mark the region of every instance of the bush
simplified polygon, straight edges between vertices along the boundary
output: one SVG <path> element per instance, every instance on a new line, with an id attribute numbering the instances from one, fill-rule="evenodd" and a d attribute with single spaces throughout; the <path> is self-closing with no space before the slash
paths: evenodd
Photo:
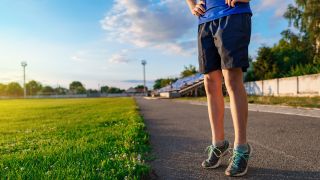
<path id="1" fill-rule="evenodd" d="M 296 66 L 291 68 L 287 75 L 288 76 L 299 76 L 303 75 L 312 74 L 320 73 L 320 65 L 318 64 L 316 65 L 312 64 L 302 65 L 300 64 Z"/>

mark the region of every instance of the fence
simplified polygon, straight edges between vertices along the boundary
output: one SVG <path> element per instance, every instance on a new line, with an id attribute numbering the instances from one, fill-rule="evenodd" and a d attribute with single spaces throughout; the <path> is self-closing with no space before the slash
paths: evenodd
<path id="1" fill-rule="evenodd" d="M 319 96 L 320 94 L 320 74 L 314 74 L 310 75 L 298 76 L 295 77 L 281 78 L 266 80 L 247 82 L 245 83 L 245 87 L 248 94 L 252 95 L 275 96 Z"/>

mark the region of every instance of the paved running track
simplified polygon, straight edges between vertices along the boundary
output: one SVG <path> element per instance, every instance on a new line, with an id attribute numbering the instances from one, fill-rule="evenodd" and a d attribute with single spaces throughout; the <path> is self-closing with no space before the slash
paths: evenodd
<path id="1" fill-rule="evenodd" d="M 224 157 L 222 165 L 217 169 L 205 169 L 201 168 L 201 162 L 208 157 L 204 150 L 211 142 L 210 135 L 211 137 L 210 128 L 206 106 L 177 102 L 171 100 L 159 99 L 152 99 L 136 98 L 137 102 L 139 106 L 147 127 L 147 131 L 150 135 L 150 141 L 152 149 L 152 154 L 157 158 L 150 162 L 154 172 L 152 179 L 218 179 L 235 179 L 224 176 L 224 171 L 227 166 L 227 162 L 230 156 Z M 253 147 L 253 155 L 249 162 L 250 168 L 247 175 L 239 179 L 320 179 L 320 118 L 316 118 L 281 114 L 249 111 L 248 132 L 248 140 Z M 232 144 L 233 136 L 234 136 L 230 110 L 226 108 L 225 117 L 225 133 L 226 137 Z"/>

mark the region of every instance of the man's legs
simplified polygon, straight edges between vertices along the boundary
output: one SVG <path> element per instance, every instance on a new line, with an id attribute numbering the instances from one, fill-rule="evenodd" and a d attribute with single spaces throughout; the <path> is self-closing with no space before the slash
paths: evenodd
<path id="1" fill-rule="evenodd" d="M 220 142 L 224 140 L 224 99 L 222 91 L 222 74 L 221 70 L 214 70 L 216 71 L 212 71 L 209 73 L 204 75 L 204 82 L 207 98 L 208 107 L 208 111 L 210 122 L 212 134 L 212 143 L 215 144 L 216 142 Z"/>
<path id="2" fill-rule="evenodd" d="M 216 168 L 220 166 L 222 156 L 227 153 L 227 150 L 229 146 L 229 142 L 224 139 L 224 99 L 222 91 L 222 74 L 221 70 L 216 70 L 204 75 L 204 83 L 206 91 L 208 104 L 208 111 L 210 122 L 212 134 L 212 145 L 208 146 L 207 149 L 209 153 L 208 155 L 208 159 L 202 162 L 202 167 L 207 168 Z"/>
<path id="3" fill-rule="evenodd" d="M 234 128 L 235 136 L 234 146 L 246 144 L 247 142 L 246 131 L 247 127 L 248 109 L 247 95 L 243 84 L 243 73 L 241 68 L 233 68 L 231 69 L 223 69 L 222 72 L 225 80 L 225 84 L 230 98 L 230 105 Z"/>
<path id="4" fill-rule="evenodd" d="M 248 113 L 248 108 L 247 95 L 243 83 L 243 73 L 241 68 L 233 68 L 229 69 L 223 69 L 222 71 L 227 89 L 229 94 L 230 100 L 230 105 L 233 122 L 235 135 L 233 155 L 232 156 L 231 161 L 225 172 L 226 176 L 242 176 L 247 173 L 248 165 L 248 161 L 250 157 L 252 152 L 252 148 L 247 142 L 247 138 L 246 134 Z"/>

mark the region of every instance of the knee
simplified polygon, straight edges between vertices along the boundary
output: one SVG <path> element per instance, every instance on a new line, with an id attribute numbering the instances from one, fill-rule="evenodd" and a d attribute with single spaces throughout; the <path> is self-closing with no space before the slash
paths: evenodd
<path id="1" fill-rule="evenodd" d="M 232 92 L 238 91 L 238 90 L 242 88 L 243 85 L 242 78 L 231 76 L 227 77 L 229 78 L 225 78 L 225 84 L 227 89 L 229 93 Z"/>
<path id="2" fill-rule="evenodd" d="M 208 77 L 205 76 L 204 79 L 204 84 L 206 89 L 207 95 L 215 94 L 220 91 L 222 90 L 221 79 L 220 80 L 216 78 L 216 79 Z"/>

